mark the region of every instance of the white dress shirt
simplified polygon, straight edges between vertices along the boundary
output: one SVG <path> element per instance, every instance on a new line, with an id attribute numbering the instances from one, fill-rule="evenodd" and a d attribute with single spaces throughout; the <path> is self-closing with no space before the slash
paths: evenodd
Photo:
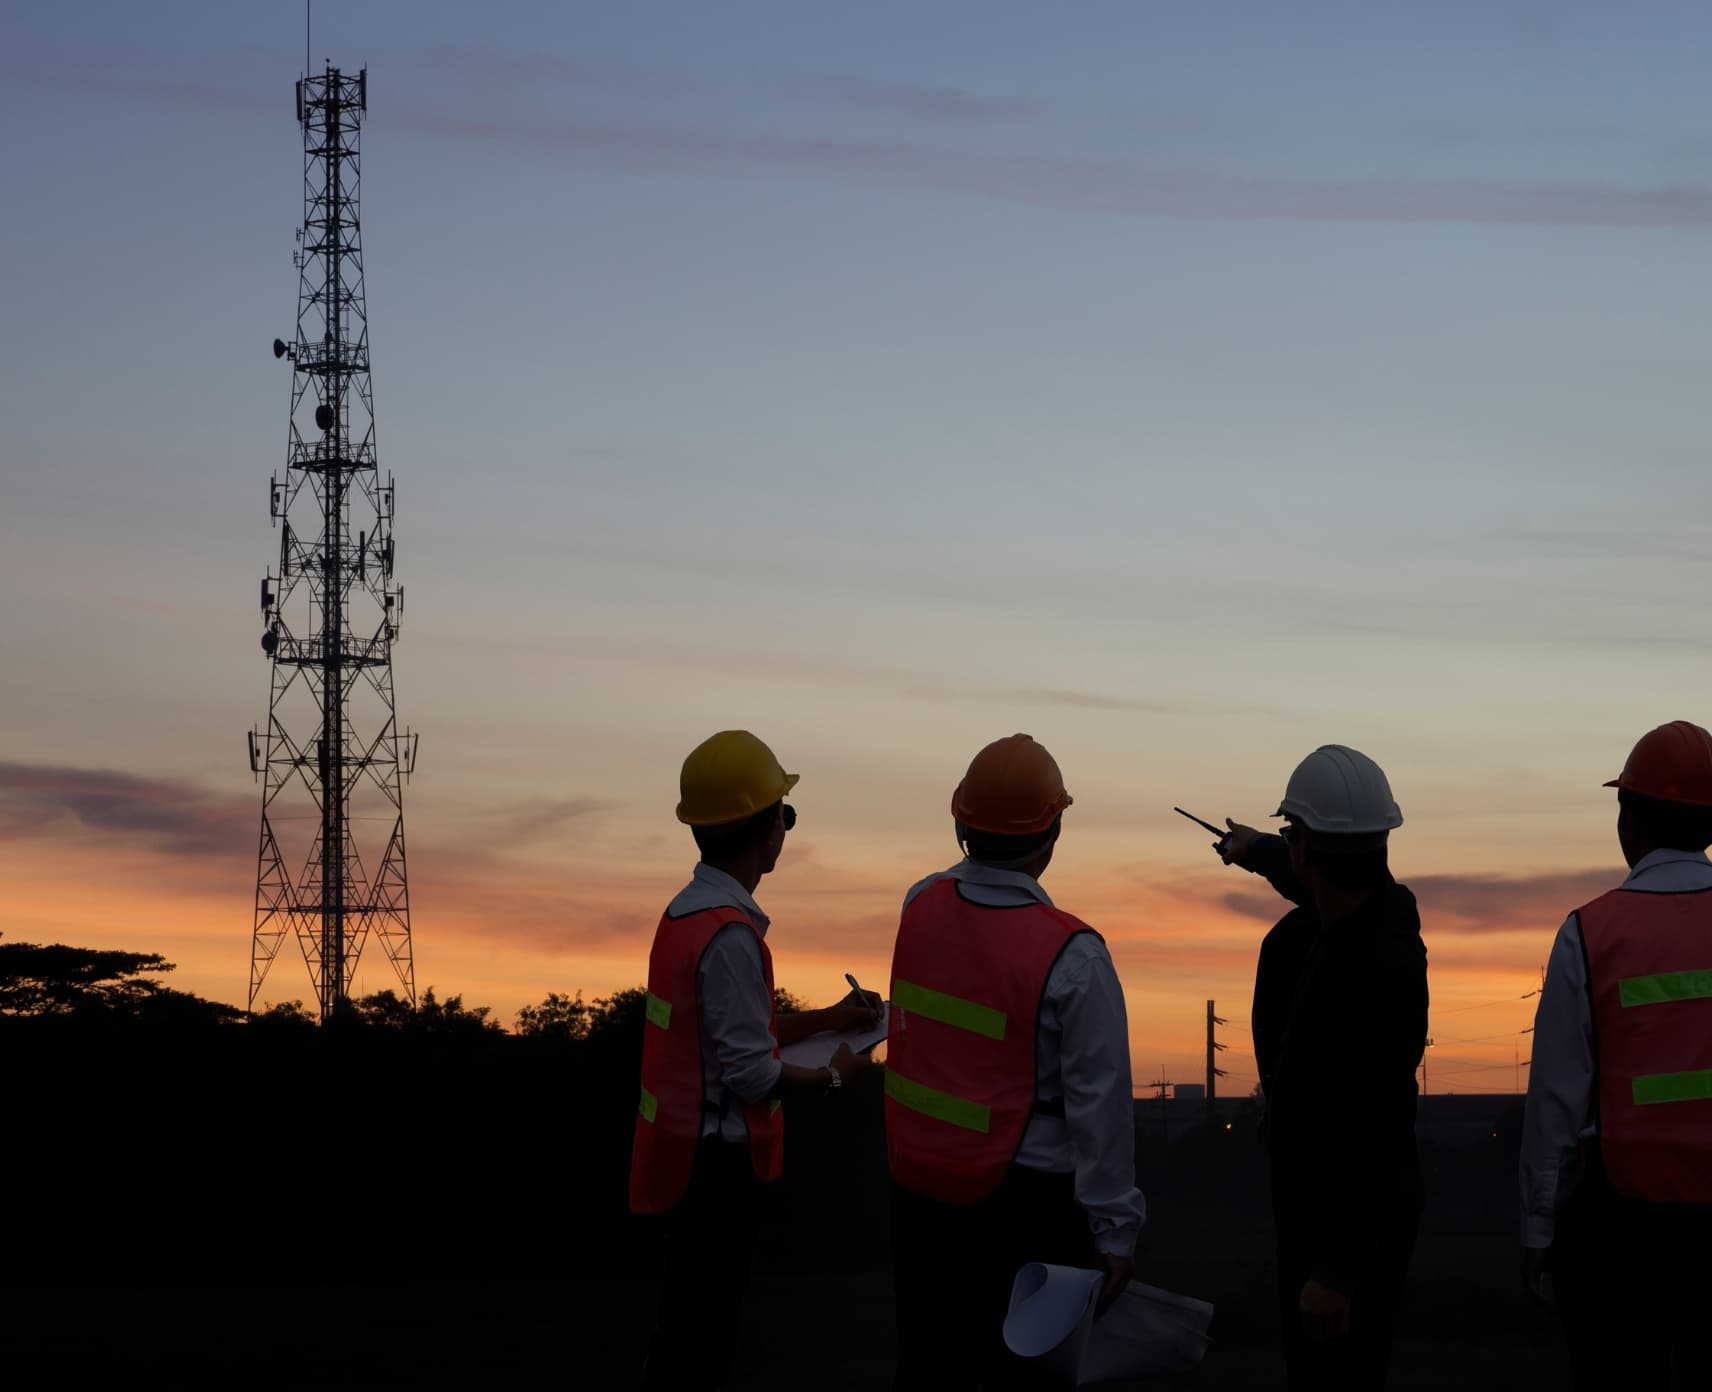
<path id="1" fill-rule="evenodd" d="M 1522 1206 L 1521 1245 L 1541 1249 L 1551 1246 L 1558 1212 L 1579 1178 L 1578 1150 L 1581 1143 L 1597 1134 L 1592 1008 L 1588 991 L 1580 920 L 1573 912 L 1558 930 L 1536 1012 L 1532 1060 L 1523 1127 L 1520 1172 Z M 1635 865 L 1621 887 L 1626 890 L 1654 893 L 1680 893 L 1712 889 L 1712 863 L 1704 853 L 1664 849 L 1647 854 Z"/>
<path id="2" fill-rule="evenodd" d="M 701 958 L 697 979 L 705 1103 L 701 1129 L 703 1138 L 717 1134 L 727 1142 L 744 1142 L 748 1134 L 741 1107 L 768 1097 L 775 1090 L 781 1070 L 770 1025 L 772 1003 L 766 987 L 759 945 L 754 934 L 736 920 L 715 935 Z M 730 907 L 743 911 L 764 937 L 771 922 L 750 894 L 728 873 L 699 862 L 690 883 L 673 899 L 666 913 L 678 918 L 710 909 Z"/>
<path id="3" fill-rule="evenodd" d="M 1146 1216 L 1145 1199 L 1134 1183 L 1134 1117 L 1126 1010 L 1123 993 L 1107 948 L 1094 934 L 1085 932 L 1071 939 L 1048 976 L 1037 1027 L 1037 1096 L 1064 1099 L 1065 1117 L 1031 1116 L 1014 1163 L 1039 1171 L 1074 1172 L 1076 1200 L 1087 1213 L 1097 1249 L 1124 1256 L 1132 1253 Z M 905 907 L 923 890 L 944 879 L 956 879 L 970 902 L 1000 908 L 1053 903 L 1038 881 L 1024 872 L 991 868 L 967 860 L 919 882 L 906 894 Z"/>

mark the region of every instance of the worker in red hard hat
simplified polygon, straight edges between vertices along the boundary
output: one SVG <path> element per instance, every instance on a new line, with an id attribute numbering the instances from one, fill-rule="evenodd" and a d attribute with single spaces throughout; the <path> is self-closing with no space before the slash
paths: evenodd
<path id="1" fill-rule="evenodd" d="M 1102 1274 L 1097 1309 L 1102 1313 L 1131 1277 L 1146 1204 L 1135 1183 L 1133 1102 L 1125 1003 L 1109 951 L 1093 928 L 1056 907 L 1039 882 L 1054 854 L 1071 797 L 1048 750 L 1019 733 L 988 745 L 976 755 L 950 801 L 956 835 L 966 854 L 956 865 L 919 882 L 906 894 L 893 959 L 885 1093 L 888 1160 L 893 1180 L 893 1244 L 899 1359 L 896 1387 L 943 1389 L 1032 1385 L 1037 1370 L 1007 1352 L 1001 1335 L 1013 1281 L 1021 1264 L 1036 1261 L 1097 1268 Z"/>
<path id="2" fill-rule="evenodd" d="M 1712 1349 L 1702 1327 L 1712 1302 L 1707 1254 L 1712 1248 L 1712 860 L 1712 733 L 1680 719 L 1642 735 L 1617 779 L 1617 839 L 1630 871 L 1621 886 L 1571 913 L 1558 932 L 1537 1008 L 1520 1166 L 1524 1284 L 1536 1300 L 1553 1299 L 1561 1312 L 1577 1389 L 1712 1388 Z"/>
<path id="3" fill-rule="evenodd" d="M 1251 1031 L 1266 1106 L 1263 1132 L 1270 1158 L 1280 1314 L 1288 1385 L 1292 1389 L 1383 1388 L 1424 1197 L 1415 1134 L 1416 1070 L 1425 1047 L 1428 999 L 1426 956 L 1415 899 L 1389 872 L 1389 836 L 1404 820 L 1377 762 L 1348 746 L 1326 745 L 1309 754 L 1293 771 L 1276 814 L 1284 818 L 1282 838 L 1227 820 L 1231 833 L 1214 846 L 1226 861 L 1263 876 L 1294 906 L 1263 939 L 1256 975 Z"/>
<path id="4" fill-rule="evenodd" d="M 748 731 L 722 731 L 699 744 L 682 764 L 677 819 L 689 827 L 700 855 L 691 880 L 670 902 L 655 932 L 649 961 L 640 1091 L 629 1186 L 631 1212 L 664 1215 L 665 1269 L 658 1320 L 642 1379 L 644 1388 L 719 1388 L 732 1367 L 761 1189 L 782 1171 L 785 1119 L 779 1099 L 828 1093 L 870 1065 L 842 1043 L 825 1069 L 782 1063 L 778 1046 L 820 1031 L 849 1029 L 876 1023 L 878 998 L 852 996 L 825 1010 L 777 1015 L 768 918 L 753 897 L 760 879 L 774 869 L 797 814 L 785 800 L 799 779 L 785 772 L 769 747 Z"/>

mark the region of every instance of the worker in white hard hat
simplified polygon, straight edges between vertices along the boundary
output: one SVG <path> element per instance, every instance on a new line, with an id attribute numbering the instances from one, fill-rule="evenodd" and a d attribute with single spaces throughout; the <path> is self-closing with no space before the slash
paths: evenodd
<path id="1" fill-rule="evenodd" d="M 1270 1155 L 1281 1319 L 1288 1384 L 1292 1389 L 1382 1388 L 1424 1197 L 1415 1138 L 1416 1073 L 1425 1047 L 1428 998 L 1426 958 L 1415 899 L 1388 869 L 1388 839 L 1404 821 L 1380 765 L 1354 749 L 1330 744 L 1314 751 L 1293 771 L 1276 815 L 1285 819 L 1280 837 L 1226 819 L 1231 832 L 1215 846 L 1225 861 L 1264 876 L 1294 906 L 1264 938 L 1257 971 L 1251 1030 L 1266 1106 L 1263 1133 Z"/>
<path id="2" fill-rule="evenodd" d="M 763 742 L 747 731 L 723 731 L 696 747 L 682 765 L 677 816 L 692 832 L 700 857 L 691 880 L 670 902 L 656 930 L 649 961 L 640 1094 L 628 1193 L 633 1213 L 665 1215 L 666 1267 L 657 1326 L 647 1358 L 644 1388 L 719 1387 L 731 1371 L 761 1189 L 783 1170 L 784 1120 L 780 1098 L 831 1092 L 871 1065 L 843 1043 L 824 1069 L 782 1063 L 778 1046 L 821 1031 L 854 1029 L 877 1023 L 878 996 L 854 994 L 826 1010 L 777 1015 L 767 916 L 752 896 L 761 878 L 774 869 L 797 814 L 784 799 L 797 783 Z"/>

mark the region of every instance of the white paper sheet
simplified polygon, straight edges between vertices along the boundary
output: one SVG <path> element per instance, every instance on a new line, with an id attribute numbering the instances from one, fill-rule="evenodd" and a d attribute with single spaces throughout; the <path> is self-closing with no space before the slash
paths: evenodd
<path id="1" fill-rule="evenodd" d="M 1214 1310 L 1209 1303 L 1131 1281 L 1100 1321 L 1092 1316 L 1102 1277 L 1097 1271 L 1030 1262 L 1017 1272 L 1003 1332 L 1007 1346 L 1021 1357 L 1039 1358 L 1075 1386 L 1182 1370 L 1201 1361 L 1209 1345 L 1206 1331 Z"/>
<path id="2" fill-rule="evenodd" d="M 848 1044 L 853 1053 L 860 1053 L 875 1046 L 886 1038 L 890 1003 L 882 1003 L 879 1020 L 871 1028 L 858 1031 L 829 1031 L 816 1034 L 780 1048 L 780 1058 L 782 1062 L 804 1067 L 826 1067 L 841 1044 Z"/>

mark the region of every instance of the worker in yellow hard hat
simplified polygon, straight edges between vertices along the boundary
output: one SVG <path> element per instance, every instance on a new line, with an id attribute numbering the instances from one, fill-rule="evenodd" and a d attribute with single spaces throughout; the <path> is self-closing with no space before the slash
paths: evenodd
<path id="1" fill-rule="evenodd" d="M 1004 1348 L 1002 1327 L 1018 1267 L 1033 1260 L 1099 1269 L 1101 1312 L 1130 1280 L 1146 1205 L 1135 1183 L 1133 1105 L 1125 1000 L 1109 952 L 1093 928 L 1055 906 L 1039 881 L 1052 860 L 1071 798 L 1050 752 L 1022 733 L 988 745 L 976 755 L 950 801 L 956 835 L 966 854 L 960 862 L 915 884 L 905 898 L 893 959 L 885 1092 L 888 1159 L 893 1180 L 894 1281 L 899 1347 L 898 1388 L 943 1389 L 1025 1385 L 1036 1373 Z"/>
<path id="2" fill-rule="evenodd" d="M 877 1022 L 878 997 L 852 995 L 826 1010 L 777 1015 L 768 918 L 752 896 L 761 878 L 774 869 L 797 813 L 784 799 L 797 782 L 762 741 L 746 731 L 724 731 L 696 746 L 682 765 L 677 819 L 689 826 L 701 856 L 689 884 L 671 901 L 656 930 L 650 955 L 641 1087 L 628 1196 L 632 1212 L 665 1215 L 666 1268 L 658 1322 L 644 1374 L 644 1387 L 717 1387 L 731 1370 L 761 1187 L 782 1173 L 784 1129 L 780 1098 L 836 1090 L 870 1064 L 842 1044 L 824 1069 L 782 1063 L 779 1046 L 821 1031 L 855 1029 Z"/>

